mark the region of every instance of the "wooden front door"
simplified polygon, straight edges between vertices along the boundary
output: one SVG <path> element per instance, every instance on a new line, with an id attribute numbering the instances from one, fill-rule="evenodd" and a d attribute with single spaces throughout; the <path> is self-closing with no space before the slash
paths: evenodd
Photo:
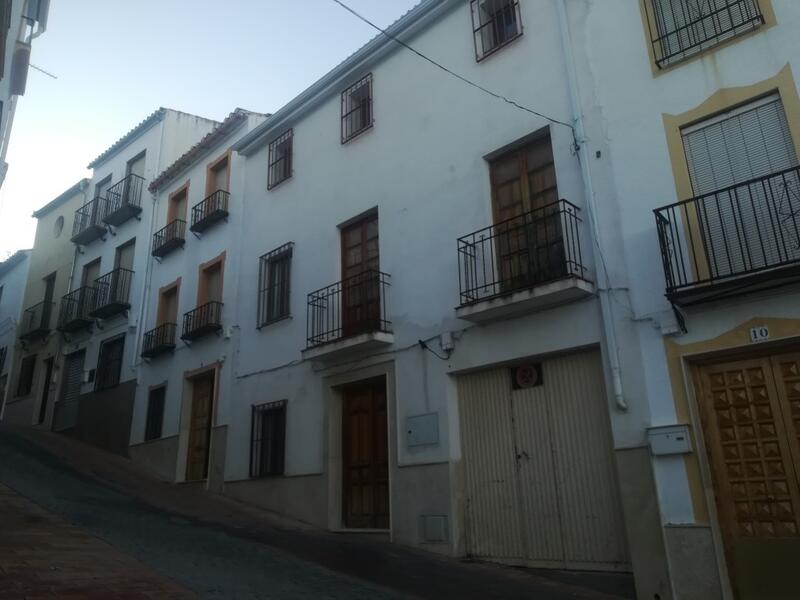
<path id="1" fill-rule="evenodd" d="M 555 169 L 550 137 L 546 136 L 524 147 L 505 154 L 491 163 L 491 173 L 494 221 L 496 230 L 495 249 L 501 290 L 510 291 L 564 276 L 566 267 Z"/>
<path id="2" fill-rule="evenodd" d="M 343 433 L 343 491 L 344 525 L 348 528 L 389 529 L 389 496 L 387 410 L 385 379 L 381 379 L 349 386 L 343 390 Z"/>
<path id="3" fill-rule="evenodd" d="M 342 298 L 341 323 L 343 337 L 379 330 L 381 314 L 379 260 L 378 215 L 374 214 L 342 229 L 341 233 L 342 247 L 342 273 L 343 277 L 341 294 Z"/>
<path id="4" fill-rule="evenodd" d="M 797 598 L 798 586 L 796 571 L 800 554 L 800 488 L 797 483 L 800 464 L 800 352 L 704 366 L 699 371 L 699 400 L 701 417 L 712 474 L 713 486 L 731 582 L 738 600 L 786 600 Z"/>
<path id="5" fill-rule="evenodd" d="M 208 373 L 192 380 L 193 388 L 186 475 L 188 481 L 202 480 L 207 478 L 208 474 L 209 450 L 213 410 L 214 374 Z"/>

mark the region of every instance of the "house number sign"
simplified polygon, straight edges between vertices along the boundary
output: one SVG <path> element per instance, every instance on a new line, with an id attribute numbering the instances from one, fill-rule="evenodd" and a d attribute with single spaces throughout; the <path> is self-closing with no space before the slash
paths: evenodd
<path id="1" fill-rule="evenodd" d="M 757 327 L 751 328 L 750 332 L 751 342 L 754 343 L 762 342 L 766 341 L 770 339 L 770 332 L 768 326 L 761 326 Z"/>

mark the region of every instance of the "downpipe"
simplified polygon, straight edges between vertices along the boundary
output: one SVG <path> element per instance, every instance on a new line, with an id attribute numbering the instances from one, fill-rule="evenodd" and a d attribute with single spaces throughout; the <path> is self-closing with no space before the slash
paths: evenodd
<path id="1" fill-rule="evenodd" d="M 585 194 L 586 211 L 592 234 L 598 283 L 598 292 L 605 345 L 611 376 L 612 391 L 617 408 L 622 411 L 627 411 L 629 407 L 625 397 L 622 380 L 618 344 L 614 324 L 610 295 L 611 286 L 600 242 L 600 236 L 596 218 L 595 192 L 589 165 L 589 158 L 585 143 L 586 139 L 585 128 L 579 97 L 577 76 L 566 7 L 566 0 L 556 0 L 571 105 L 576 155 L 580 165 Z"/>

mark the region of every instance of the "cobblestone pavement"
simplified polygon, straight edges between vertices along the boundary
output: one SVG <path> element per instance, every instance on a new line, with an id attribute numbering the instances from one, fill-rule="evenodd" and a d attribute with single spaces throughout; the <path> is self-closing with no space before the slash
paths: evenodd
<path id="1" fill-rule="evenodd" d="M 159 598 L 188 599 L 196 596 L 109 545 L 62 521 L 0 483 L 0 599 L 26 598 L 127 600 Z"/>
<path id="2" fill-rule="evenodd" d="M 0 598 L 183 598 L 192 593 L 208 599 L 361 599 L 416 598 L 474 600 L 526 599 L 545 600 L 609 600 L 635 597 L 629 575 L 544 572 L 465 563 L 362 536 L 329 533 L 284 520 L 193 487 L 158 482 L 129 461 L 54 434 L 0 425 L 0 485 L 0 542 Z M 72 580 L 94 589 L 73 596 Z M 38 581 L 42 587 L 25 594 L 20 588 Z"/>

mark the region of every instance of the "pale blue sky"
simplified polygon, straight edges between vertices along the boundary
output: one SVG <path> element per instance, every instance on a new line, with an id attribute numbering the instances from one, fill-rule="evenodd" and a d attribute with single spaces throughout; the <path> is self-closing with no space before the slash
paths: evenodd
<path id="1" fill-rule="evenodd" d="M 32 246 L 35 223 L 30 214 L 89 173 L 84 168 L 92 159 L 160 105 L 220 120 L 236 107 L 272 113 L 374 36 L 376 32 L 329 0 L 135 0 L 52 0 L 47 33 L 34 41 L 31 62 L 59 77 L 55 81 L 32 69 L 29 74 L 26 95 L 19 101 L 7 160 L 11 166 L 0 194 L 0 260 L 15 249 Z M 381 26 L 389 25 L 419 0 L 349 0 L 348 4 Z"/>

